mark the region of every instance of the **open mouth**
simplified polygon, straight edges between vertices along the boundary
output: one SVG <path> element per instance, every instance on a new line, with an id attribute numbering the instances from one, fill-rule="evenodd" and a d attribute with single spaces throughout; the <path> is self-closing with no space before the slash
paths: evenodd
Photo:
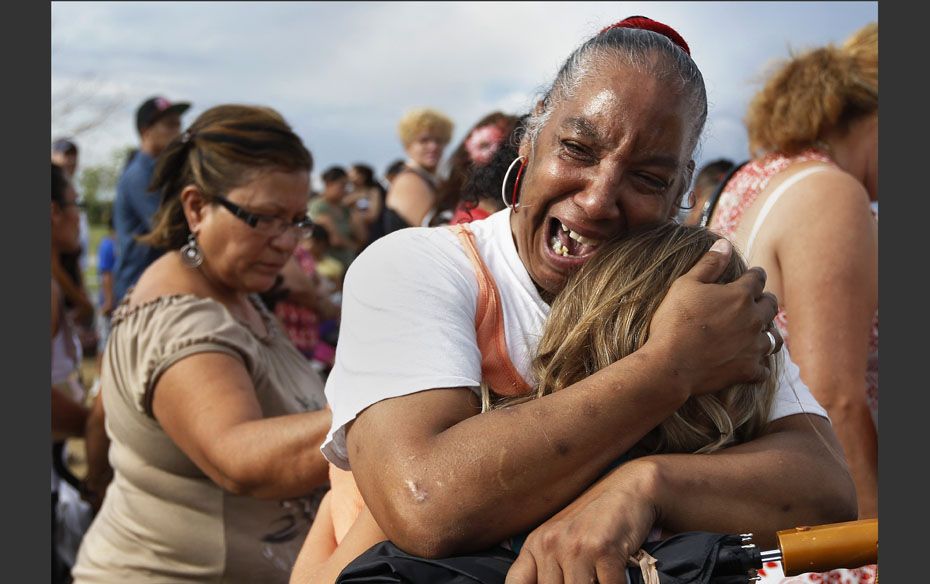
<path id="1" fill-rule="evenodd" d="M 574 231 L 556 218 L 550 218 L 547 234 L 548 248 L 556 255 L 566 258 L 585 258 L 595 253 L 602 240 L 589 238 Z"/>

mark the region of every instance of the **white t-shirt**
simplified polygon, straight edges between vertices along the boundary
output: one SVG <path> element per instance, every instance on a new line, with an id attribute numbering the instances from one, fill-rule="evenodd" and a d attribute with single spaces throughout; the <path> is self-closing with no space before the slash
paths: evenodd
<path id="1" fill-rule="evenodd" d="M 475 318 L 478 286 L 473 267 L 457 236 L 448 228 L 405 228 L 378 239 L 353 262 L 344 281 L 341 328 L 334 367 L 324 389 L 334 418 L 322 450 L 327 459 L 340 468 L 349 470 L 344 427 L 369 406 L 382 400 L 437 388 L 468 387 L 478 390 L 481 379 L 481 357 L 476 343 Z M 510 230 L 510 209 L 505 209 L 483 220 L 470 223 L 477 247 L 498 287 L 503 311 L 506 343 L 513 364 L 530 385 L 535 385 L 529 367 L 549 312 L 518 255 Z M 803 412 L 827 416 L 800 379 L 798 369 L 783 348 L 785 363 L 769 420 Z"/>

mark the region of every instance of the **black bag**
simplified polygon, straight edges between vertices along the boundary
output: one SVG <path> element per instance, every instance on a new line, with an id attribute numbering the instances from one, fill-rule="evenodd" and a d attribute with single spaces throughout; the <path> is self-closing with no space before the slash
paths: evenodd
<path id="1" fill-rule="evenodd" d="M 516 554 L 500 546 L 481 552 L 434 559 L 423 558 L 411 555 L 401 550 L 388 541 L 377 544 L 352 561 L 340 574 L 336 580 L 337 584 L 387 583 L 394 584 L 434 584 L 438 583 L 453 584 L 503 584 L 509 568 L 516 559 Z"/>
<path id="2" fill-rule="evenodd" d="M 336 584 L 503 584 L 510 567 L 516 559 L 516 553 L 499 546 L 484 551 L 443 558 L 431 559 L 412 556 L 387 541 L 375 545 L 350 563 L 337 577 Z M 641 548 L 656 559 L 660 584 L 748 584 L 754 571 L 762 565 L 758 550 L 751 547 L 743 547 L 741 536 L 704 532 L 688 532 L 673 536 L 665 540 L 644 543 Z M 644 580 L 639 567 L 631 567 L 627 569 L 629 584 L 642 584 Z"/>

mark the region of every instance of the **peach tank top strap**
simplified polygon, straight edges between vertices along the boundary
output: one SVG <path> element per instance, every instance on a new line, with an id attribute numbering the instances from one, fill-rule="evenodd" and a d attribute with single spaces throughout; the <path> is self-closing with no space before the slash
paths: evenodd
<path id="1" fill-rule="evenodd" d="M 482 357 L 482 378 L 496 394 L 508 397 L 523 395 L 530 393 L 532 389 L 518 372 L 510 359 L 506 344 L 502 304 L 495 281 L 477 249 L 473 234 L 467 224 L 458 224 L 450 227 L 457 235 L 474 268 L 478 284 L 478 294 L 475 325 L 478 347 Z"/>

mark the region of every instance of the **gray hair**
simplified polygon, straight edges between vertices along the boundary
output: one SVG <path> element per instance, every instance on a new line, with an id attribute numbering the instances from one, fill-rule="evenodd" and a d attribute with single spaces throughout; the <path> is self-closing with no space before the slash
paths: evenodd
<path id="1" fill-rule="evenodd" d="M 707 117 L 707 97 L 703 76 L 691 57 L 664 35 L 643 29 L 615 27 L 596 35 L 577 48 L 565 61 L 548 90 L 543 94 L 540 107 L 532 112 L 526 124 L 526 136 L 531 146 L 535 144 L 542 127 L 547 123 L 555 107 L 564 100 L 572 98 L 586 78 L 602 68 L 616 67 L 618 61 L 640 72 L 649 73 L 657 78 L 673 85 L 674 89 L 690 97 L 696 114 L 692 151 L 696 146 Z"/>

